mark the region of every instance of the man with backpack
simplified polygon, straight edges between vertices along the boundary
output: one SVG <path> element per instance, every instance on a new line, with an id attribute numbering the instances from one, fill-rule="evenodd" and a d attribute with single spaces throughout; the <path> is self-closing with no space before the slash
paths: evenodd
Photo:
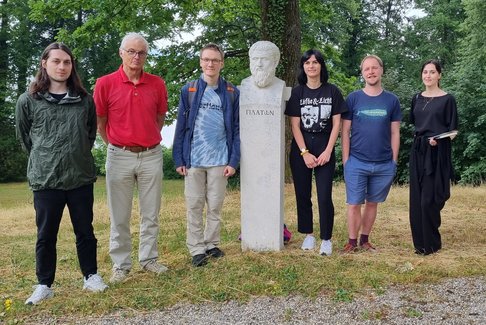
<path id="1" fill-rule="evenodd" d="M 196 267 L 205 265 L 210 257 L 217 258 L 223 257 L 224 253 L 218 246 L 220 242 L 221 212 L 225 195 L 228 177 L 234 175 L 240 159 L 239 114 L 239 90 L 220 76 L 220 72 L 224 65 L 224 53 L 218 45 L 210 43 L 202 48 L 200 52 L 200 64 L 202 71 L 200 79 L 190 82 L 183 87 L 181 91 L 173 148 L 173 157 L 177 172 L 185 178 L 185 194 L 187 214 L 187 246 L 192 257 L 192 264 Z M 203 211 L 206 204 L 206 225 L 203 227 Z"/>

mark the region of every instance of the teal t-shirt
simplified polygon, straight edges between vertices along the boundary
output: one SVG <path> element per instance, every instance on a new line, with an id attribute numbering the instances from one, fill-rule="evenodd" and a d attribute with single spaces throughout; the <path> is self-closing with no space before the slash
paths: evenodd
<path id="1" fill-rule="evenodd" d="M 392 160 L 391 133 L 391 122 L 400 122 L 402 117 L 398 97 L 392 93 L 385 90 L 378 96 L 369 96 L 362 90 L 357 90 L 348 95 L 346 102 L 348 107 L 348 111 L 342 115 L 342 119 L 351 120 L 350 155 L 364 161 L 377 162 Z"/>
<path id="2" fill-rule="evenodd" d="M 196 118 L 191 149 L 191 165 L 194 167 L 210 167 L 228 165 L 228 150 L 226 140 L 226 133 L 224 121 L 223 108 L 221 100 L 214 88 L 207 86 L 203 95 Z"/>

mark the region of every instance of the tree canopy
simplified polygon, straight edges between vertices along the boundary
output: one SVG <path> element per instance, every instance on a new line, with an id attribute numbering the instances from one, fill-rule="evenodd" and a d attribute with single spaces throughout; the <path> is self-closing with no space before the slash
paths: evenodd
<path id="1" fill-rule="evenodd" d="M 92 90 L 97 78 L 116 69 L 120 64 L 118 49 L 122 36 L 131 31 L 139 32 L 146 37 L 151 46 L 147 70 L 161 76 L 166 80 L 170 97 L 168 123 L 174 123 L 180 89 L 183 84 L 199 75 L 198 51 L 204 43 L 213 42 L 221 44 L 226 53 L 224 76 L 236 85 L 249 74 L 248 49 L 257 40 L 269 40 L 278 45 L 282 53 L 282 61 L 276 74 L 290 86 L 296 83 L 296 73 L 301 53 L 311 47 L 323 51 L 330 74 L 330 82 L 335 83 L 345 95 L 362 86 L 359 74 L 359 64 L 363 55 L 371 53 L 379 55 L 385 62 L 384 86 L 399 96 L 405 118 L 402 124 L 402 142 L 397 181 L 403 183 L 408 181 L 408 154 L 412 137 L 412 128 L 408 122 L 410 100 L 413 94 L 421 90 L 420 64 L 427 59 L 438 58 L 444 66 L 443 87 L 456 96 L 460 112 L 460 134 L 455 141 L 453 154 L 457 181 L 472 184 L 482 184 L 485 178 L 486 164 L 486 150 L 481 144 L 485 140 L 486 104 L 484 71 L 486 62 L 485 29 L 486 3 L 481 0 L 299 0 L 177 0 L 173 1 L 165 0 L 0 0 L 0 44 L 3 54 L 0 58 L 0 151 L 0 181 L 18 180 L 24 178 L 26 159 L 15 139 L 13 115 L 16 98 L 25 91 L 37 68 L 40 54 L 49 43 L 55 41 L 65 42 L 73 51 L 77 59 L 78 69 L 86 87 Z M 411 16 L 410 7 L 420 11 L 423 15 Z"/>

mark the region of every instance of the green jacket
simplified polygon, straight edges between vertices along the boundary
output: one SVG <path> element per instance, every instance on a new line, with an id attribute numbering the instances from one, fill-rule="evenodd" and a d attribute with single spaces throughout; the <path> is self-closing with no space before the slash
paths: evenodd
<path id="1" fill-rule="evenodd" d="M 48 93 L 38 94 L 41 99 L 36 99 L 27 92 L 19 97 L 16 106 L 16 134 L 24 149 L 29 154 L 27 176 L 31 189 L 35 191 L 49 189 L 69 190 L 96 182 L 96 173 L 93 156 L 91 152 L 96 136 L 96 116 L 93 98 L 89 95 L 82 97 L 69 94 L 59 101 L 54 98 Z"/>

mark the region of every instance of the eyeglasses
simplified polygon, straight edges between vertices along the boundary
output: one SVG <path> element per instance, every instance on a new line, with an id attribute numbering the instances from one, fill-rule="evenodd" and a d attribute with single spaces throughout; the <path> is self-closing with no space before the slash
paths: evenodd
<path id="1" fill-rule="evenodd" d="M 219 59 L 217 59 L 201 58 L 200 60 L 205 64 L 209 64 L 211 62 L 213 64 L 217 64 L 223 61 Z"/>
<path id="2" fill-rule="evenodd" d="M 143 51 L 136 51 L 132 49 L 127 50 L 123 49 L 121 50 L 125 51 L 130 57 L 135 57 L 137 55 L 141 58 L 143 58 L 147 56 L 147 52 Z"/>

